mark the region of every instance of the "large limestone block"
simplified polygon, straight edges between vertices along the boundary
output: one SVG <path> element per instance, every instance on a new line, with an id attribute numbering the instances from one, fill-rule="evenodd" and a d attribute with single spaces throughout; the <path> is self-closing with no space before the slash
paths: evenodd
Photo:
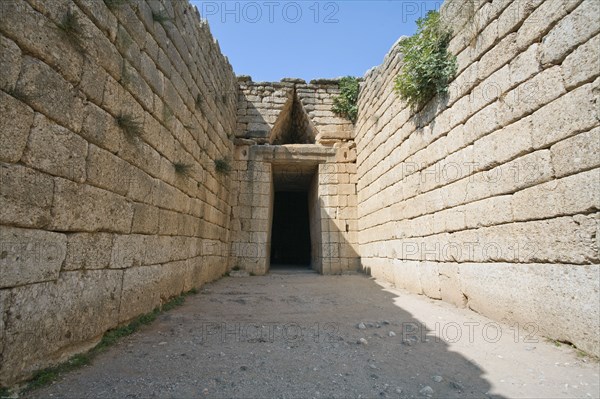
<path id="1" fill-rule="evenodd" d="M 466 222 L 466 227 L 473 228 L 484 226 L 489 226 L 513 221 L 512 200 L 512 196 L 507 195 L 505 196 L 496 196 L 469 204 L 462 208 Z"/>
<path id="2" fill-rule="evenodd" d="M 549 29 L 549 28 L 563 17 L 581 2 L 577 0 L 554 0 L 552 1 L 543 1 L 531 14 L 524 22 L 518 31 L 517 42 L 519 49 L 527 48 L 531 43 L 538 42 Z"/>
<path id="3" fill-rule="evenodd" d="M 95 61 L 89 59 L 85 61 L 84 69 L 79 87 L 86 96 L 88 100 L 96 104 L 101 104 L 102 102 L 106 81 L 108 77 L 108 73 L 100 66 L 95 63 Z"/>
<path id="4" fill-rule="evenodd" d="M 110 257 L 110 268 L 126 268 L 139 266 L 144 264 L 146 244 L 145 237 L 144 235 L 129 234 L 131 235 L 114 235 L 112 250 Z"/>
<path id="5" fill-rule="evenodd" d="M 113 243 L 113 235 L 106 233 L 76 233 L 68 235 L 67 248 L 67 255 L 64 263 L 63 270 L 92 269 L 103 269 L 109 266 L 111 259 L 111 254 Z"/>
<path id="6" fill-rule="evenodd" d="M 509 324 L 515 320 L 535 322 L 537 318 L 530 305 L 535 301 L 534 294 L 528 284 L 523 284 L 526 277 L 524 273 L 534 265 L 521 265 L 505 263 L 461 263 L 459 267 L 461 290 L 467 299 L 467 307 L 496 320 Z"/>
<path id="7" fill-rule="evenodd" d="M 22 158 L 24 163 L 33 168 L 39 169 L 53 175 L 60 176 L 81 183 L 85 181 L 86 177 L 86 159 L 88 148 L 87 141 L 63 127 L 54 123 L 41 114 L 36 114 L 29 138 L 27 146 Z"/>
<path id="8" fill-rule="evenodd" d="M 0 222 L 25 227 L 34 227 L 41 228 L 47 226 L 51 220 L 51 208 L 53 199 L 54 181 L 52 177 L 37 171 L 18 165 L 0 164 Z"/>
<path id="9" fill-rule="evenodd" d="M 600 57 L 600 35 L 597 35 L 585 43 L 578 48 L 566 58 L 562 64 L 562 70 L 565 86 L 569 89 L 583 83 L 595 78 L 600 72 L 598 66 L 598 60 Z"/>
<path id="10" fill-rule="evenodd" d="M 392 274 L 393 282 L 396 287 L 400 287 L 408 290 L 414 293 L 420 294 L 424 293 L 422 288 L 419 270 L 420 262 L 402 259 L 392 259 L 392 265 L 393 269 Z"/>
<path id="11" fill-rule="evenodd" d="M 64 272 L 56 282 L 51 282 L 29 285 L 13 289 L 7 315 L 5 346 L 0 372 L 0 384 L 8 385 L 26 377 L 36 370 L 64 360 L 77 352 L 88 348 L 95 343 L 106 330 L 116 326 L 119 306 L 122 275 L 121 271 L 96 270 L 84 272 Z"/>
<path id="12" fill-rule="evenodd" d="M 472 232 L 460 232 L 452 235 L 451 241 L 461 243 L 478 243 L 473 252 L 473 261 L 498 261 L 530 263 L 534 262 L 585 264 L 596 263 L 600 260 L 596 238 L 598 231 L 598 220 L 596 215 L 576 215 L 572 217 L 562 217 L 546 220 L 538 220 L 526 222 L 507 224 L 485 228 Z M 469 253 L 463 250 L 463 255 Z"/>
<path id="13" fill-rule="evenodd" d="M 92 232 L 101 230 L 115 232 L 126 233 L 130 232 L 133 214 L 132 204 L 124 198 L 107 191 L 87 185 L 83 185 L 59 178 L 55 182 L 55 194 L 53 208 L 53 219 L 51 225 L 52 230 Z"/>
<path id="14" fill-rule="evenodd" d="M 598 115 L 598 79 L 595 82 L 584 85 L 570 92 L 535 112 L 532 116 L 532 123 L 535 128 L 532 132 L 533 144 L 534 148 L 540 148 L 556 142 L 572 135 L 576 132 L 590 130 L 599 124 Z"/>
<path id="15" fill-rule="evenodd" d="M 95 144 L 109 151 L 114 153 L 118 152 L 122 145 L 126 145 L 124 137 L 113 116 L 99 107 L 89 102 L 85 107 L 84 114 L 83 125 L 80 134 L 91 143 Z"/>
<path id="16" fill-rule="evenodd" d="M 515 220 L 524 220 L 550 218 L 558 215 L 571 214 L 586 214 L 600 209 L 600 169 L 596 169 L 555 180 L 520 191 L 514 194 L 512 200 L 512 206 Z M 532 204 L 537 204 L 533 208 Z"/>
<path id="17" fill-rule="evenodd" d="M 66 236 L 62 234 L 38 230 L 16 228 L 4 226 L 0 230 L 0 288 L 10 287 L 57 279 L 66 254 L 67 241 Z"/>
<path id="18" fill-rule="evenodd" d="M 565 90 L 560 66 L 555 66 L 545 70 L 518 86 L 506 95 L 500 105 L 500 112 L 498 116 L 500 124 L 504 126 L 510 123 L 517 121 L 525 115 L 536 110 L 542 106 L 549 103 L 565 93 Z"/>
<path id="19" fill-rule="evenodd" d="M 600 30 L 598 23 L 598 15 L 600 15 L 600 2 L 592 0 L 588 0 L 582 2 L 574 11 L 563 19 L 544 37 L 541 52 L 541 61 L 542 65 L 559 63 L 569 52 L 579 44 L 586 41 Z"/>
<path id="20" fill-rule="evenodd" d="M 519 156 L 524 155 L 530 152 L 532 148 L 532 142 L 531 135 L 532 127 L 530 118 L 524 118 L 502 129 L 485 136 L 475 142 L 473 160 L 476 169 L 482 168 L 484 169 L 504 163 Z M 467 162 L 460 165 L 463 169 L 467 167 Z"/>
<path id="21" fill-rule="evenodd" d="M 132 170 L 134 169 L 131 165 L 109 152 L 92 144 L 89 147 L 89 155 L 87 161 L 87 179 L 89 183 L 95 186 L 118 194 L 124 196 L 128 193 L 131 180 L 132 180 Z"/>
<path id="22" fill-rule="evenodd" d="M 438 299 L 442 299 L 441 292 L 440 278 L 440 274 L 438 268 L 438 264 L 434 262 L 421 262 L 419 265 L 419 276 L 423 293 L 424 294 L 431 298 Z"/>
<path id="23" fill-rule="evenodd" d="M 26 52 L 52 66 L 56 69 L 71 82 L 78 82 L 82 69 L 83 58 L 80 47 L 66 33 L 57 28 L 54 22 L 50 21 L 48 17 L 52 17 L 56 21 L 63 17 L 67 11 L 66 2 L 48 2 L 36 1 L 36 8 L 41 9 L 45 4 L 44 8 L 52 10 L 52 13 L 48 13 L 44 10 L 39 12 L 35 10 L 23 0 L 0 1 L 0 15 L 7 16 L 0 19 L 0 30 L 18 44 Z M 82 14 L 77 12 L 78 22 L 85 22 Z"/>
<path id="24" fill-rule="evenodd" d="M 559 177 L 583 170 L 589 169 L 600 165 L 600 128 L 596 128 L 588 132 L 582 133 L 551 146 L 552 163 L 556 177 Z"/>
<path id="25" fill-rule="evenodd" d="M 0 88 L 1 88 L 7 91 L 14 89 L 19 73 L 21 65 L 21 56 L 22 56 L 20 48 L 11 40 L 1 35 L 0 36 L 0 68 L 3 72 L 2 76 L 0 76 Z"/>
<path id="26" fill-rule="evenodd" d="M 123 284 L 123 289 L 119 319 L 121 323 L 129 320 L 140 314 L 146 313 L 165 302 L 172 297 L 179 294 L 183 291 L 186 273 L 187 273 L 187 262 L 183 261 L 178 261 L 161 265 L 145 266 L 126 269 Z"/>
<path id="27" fill-rule="evenodd" d="M 29 57 L 24 57 L 21 74 L 15 89 L 21 97 L 25 98 L 28 104 L 35 110 L 44 114 L 74 132 L 79 132 L 82 126 L 83 112 L 83 102 L 72 85 L 50 67 L 37 59 Z"/>
<path id="28" fill-rule="evenodd" d="M 572 342 L 578 347 L 596 355 L 600 354 L 600 342 L 597 330 L 599 311 L 598 303 L 599 289 L 597 276 L 600 270 L 598 265 L 579 266 L 567 264 L 542 264 L 469 263 L 460 265 L 460 278 L 463 290 L 468 300 L 468 307 L 491 318 L 510 324 L 519 323 L 521 328 L 525 327 L 530 332 L 535 330 L 535 338 L 540 339 L 541 334 L 557 340 Z"/>
<path id="29" fill-rule="evenodd" d="M 437 265 L 439 274 L 440 290 L 442 300 L 453 304 L 458 307 L 464 308 L 466 305 L 466 298 L 461 290 L 459 269 L 460 265 L 456 263 L 438 263 Z"/>
<path id="30" fill-rule="evenodd" d="M 159 225 L 159 208 L 149 205 L 137 203 L 133 204 L 134 211 L 132 229 L 132 233 L 150 234 L 154 234 L 158 233 Z"/>
<path id="31" fill-rule="evenodd" d="M 533 43 L 530 47 L 515 58 L 509 65 L 510 71 L 510 85 L 514 86 L 523 82 L 529 79 L 540 72 L 541 67 L 538 59 L 539 45 L 538 43 Z M 513 4 L 519 4 L 518 2 Z"/>
<path id="32" fill-rule="evenodd" d="M 32 109 L 20 101 L 0 90 L 0 161 L 14 163 L 18 162 L 22 155 L 26 145 L 30 129 L 33 122 L 34 113 Z"/>

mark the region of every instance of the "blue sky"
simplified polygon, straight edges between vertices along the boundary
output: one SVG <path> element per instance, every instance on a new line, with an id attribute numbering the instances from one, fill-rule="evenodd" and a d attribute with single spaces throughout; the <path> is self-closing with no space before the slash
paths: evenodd
<path id="1" fill-rule="evenodd" d="M 254 81 L 277 81 L 285 77 L 298 77 L 308 81 L 317 78 L 330 78 L 349 75 L 362 77 L 368 69 L 381 63 L 386 53 L 400 36 L 413 34 L 416 30 L 415 20 L 433 9 L 439 9 L 442 0 L 422 0 L 370 1 L 366 0 L 348 1 L 215 1 L 191 0 L 197 6 L 203 18 L 207 18 L 213 34 L 219 42 L 222 52 L 228 57 L 237 75 L 251 75 Z"/>

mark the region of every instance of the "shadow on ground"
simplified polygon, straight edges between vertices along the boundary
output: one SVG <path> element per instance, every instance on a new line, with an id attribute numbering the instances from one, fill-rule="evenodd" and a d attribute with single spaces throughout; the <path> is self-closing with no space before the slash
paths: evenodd
<path id="1" fill-rule="evenodd" d="M 198 295 L 190 297 L 182 307 L 160 316 L 156 322 L 124 340 L 84 368 L 68 375 L 54 385 L 32 393 L 30 397 L 109 398 L 168 398 L 227 397 L 249 398 L 348 397 L 487 397 L 491 386 L 482 376 L 482 370 L 459 354 L 450 352 L 443 341 L 430 336 L 410 314 L 394 304 L 395 295 L 385 291 L 372 280 L 362 275 L 342 276 L 324 276 L 308 273 L 287 273 L 283 272 L 260 277 L 227 278 L 206 286 Z M 363 338 L 367 344 L 357 343 Z"/>

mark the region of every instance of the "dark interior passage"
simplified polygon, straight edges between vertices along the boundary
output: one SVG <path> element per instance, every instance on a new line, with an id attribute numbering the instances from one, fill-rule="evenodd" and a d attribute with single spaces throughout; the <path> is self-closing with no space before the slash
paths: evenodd
<path id="1" fill-rule="evenodd" d="M 287 191 L 276 191 L 274 196 L 273 215 L 273 222 L 271 236 L 271 267 L 295 265 L 309 267 L 311 256 L 311 249 L 309 223 L 308 200 L 308 193 L 305 191 L 291 192 Z"/>

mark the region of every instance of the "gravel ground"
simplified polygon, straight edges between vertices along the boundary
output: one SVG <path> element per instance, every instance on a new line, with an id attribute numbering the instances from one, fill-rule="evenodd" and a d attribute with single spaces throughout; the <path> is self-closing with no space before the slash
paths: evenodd
<path id="1" fill-rule="evenodd" d="M 29 394 L 33 398 L 271 398 L 332 397 L 336 398 L 435 397 L 453 398 L 464 397 L 599 397 L 599 364 L 591 359 L 577 356 L 571 348 L 556 346 L 539 337 L 529 337 L 468 310 L 455 308 L 442 302 L 387 287 L 363 275 L 323 276 L 312 273 L 287 271 L 260 277 L 228 277 L 204 287 L 198 295 L 188 297 L 184 305 L 159 317 L 157 321 L 125 339 L 95 359 L 92 364 L 67 375 L 52 385 Z"/>

